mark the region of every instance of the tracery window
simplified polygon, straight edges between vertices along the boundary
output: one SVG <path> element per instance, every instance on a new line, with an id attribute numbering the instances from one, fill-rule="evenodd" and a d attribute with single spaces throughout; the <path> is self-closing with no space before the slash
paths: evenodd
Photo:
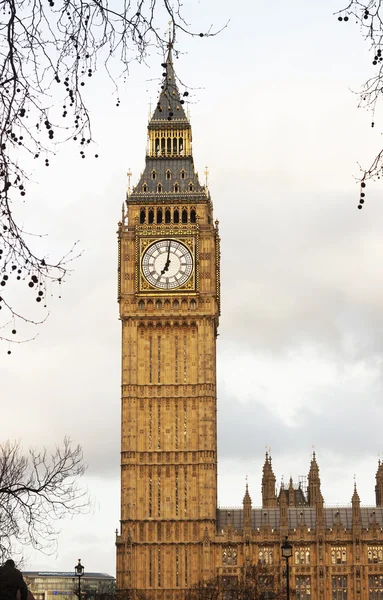
<path id="1" fill-rule="evenodd" d="M 258 562 L 259 564 L 272 565 L 273 563 L 273 549 L 270 547 L 264 547 L 259 550 L 258 558 Z"/>
<path id="2" fill-rule="evenodd" d="M 381 600 L 383 596 L 383 575 L 369 575 L 368 580 L 368 600 Z"/>
<path id="3" fill-rule="evenodd" d="M 225 565 L 237 565 L 237 548 L 235 547 L 228 546 L 223 549 L 222 554 L 222 564 Z"/>
<path id="4" fill-rule="evenodd" d="M 332 547 L 331 552 L 331 560 L 332 564 L 345 564 L 346 562 L 346 547 L 342 546 L 335 546 L 337 547 Z"/>
<path id="5" fill-rule="evenodd" d="M 311 600 L 311 576 L 296 576 L 296 600 Z"/>
<path id="6" fill-rule="evenodd" d="M 308 547 L 295 547 L 294 552 L 294 561 L 295 565 L 299 565 L 310 564 L 310 548 Z"/>
<path id="7" fill-rule="evenodd" d="M 171 171 L 168 169 L 166 172 L 166 179 L 169 180 L 171 179 Z"/>
<path id="8" fill-rule="evenodd" d="M 382 564 L 383 562 L 383 547 L 381 546 L 368 546 L 367 553 L 367 557 L 369 565 L 370 564 Z"/>
<path id="9" fill-rule="evenodd" d="M 347 576 L 336 576 L 332 578 L 332 600 L 347 600 Z"/>

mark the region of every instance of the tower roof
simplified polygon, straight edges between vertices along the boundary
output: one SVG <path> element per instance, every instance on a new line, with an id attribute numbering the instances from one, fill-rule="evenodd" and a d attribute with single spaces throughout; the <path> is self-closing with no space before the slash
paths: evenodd
<path id="1" fill-rule="evenodd" d="M 184 121 L 189 122 L 187 118 L 183 107 L 184 101 L 180 95 L 177 84 L 177 78 L 174 70 L 172 52 L 172 44 L 169 42 L 167 56 L 165 62 L 161 64 L 164 69 L 160 95 L 156 107 L 149 123 L 149 128 L 152 124 L 158 127 L 158 122 L 162 121 L 167 124 L 173 121 Z M 188 92 L 184 92 L 184 95 L 188 95 Z"/>

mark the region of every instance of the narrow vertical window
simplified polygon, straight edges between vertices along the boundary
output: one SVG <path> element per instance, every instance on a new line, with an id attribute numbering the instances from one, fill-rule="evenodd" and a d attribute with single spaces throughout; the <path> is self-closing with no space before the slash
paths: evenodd
<path id="1" fill-rule="evenodd" d="M 178 476 L 178 466 L 176 466 L 175 469 L 175 508 L 176 516 L 178 516 L 179 512 L 179 496 L 178 487 L 179 483 Z"/>
<path id="2" fill-rule="evenodd" d="M 182 223 L 187 223 L 187 211 L 188 210 L 184 209 L 182 211 Z"/>
<path id="3" fill-rule="evenodd" d="M 182 154 L 183 152 L 183 139 L 181 136 L 179 139 L 179 153 Z"/>
<path id="4" fill-rule="evenodd" d="M 185 172 L 183 169 L 180 174 L 182 180 L 186 179 L 185 178 Z"/>
<path id="5" fill-rule="evenodd" d="M 174 192 L 177 193 L 179 192 L 179 187 L 177 183 L 174 185 Z"/>
<path id="6" fill-rule="evenodd" d="M 178 403 L 176 400 L 175 405 L 175 449 L 178 450 Z"/>
<path id="7" fill-rule="evenodd" d="M 175 383 L 178 383 L 178 336 L 175 336 Z"/>
<path id="8" fill-rule="evenodd" d="M 152 383 L 152 336 L 150 336 L 149 339 L 149 383 Z"/>
<path id="9" fill-rule="evenodd" d="M 175 136 L 173 139 L 173 153 L 175 154 L 179 153 L 177 151 L 177 139 Z"/>
<path id="10" fill-rule="evenodd" d="M 141 209 L 140 212 L 140 222 L 141 224 L 145 223 L 145 217 L 146 217 L 145 213 L 145 209 Z"/>
<path id="11" fill-rule="evenodd" d="M 149 517 L 152 517 L 152 469 L 150 466 L 149 471 L 149 508 Z"/>
<path id="12" fill-rule="evenodd" d="M 175 581 L 176 587 L 180 586 L 179 585 L 179 551 L 178 547 L 176 547 L 175 552 L 175 565 L 176 571 L 175 576 L 176 574 Z"/>
<path id="13" fill-rule="evenodd" d="M 153 170 L 151 176 L 154 181 L 156 178 L 156 172 L 157 171 Z"/>
<path id="14" fill-rule="evenodd" d="M 168 138 L 167 141 L 167 153 L 170 154 L 171 154 L 171 138 Z"/>
<path id="15" fill-rule="evenodd" d="M 186 401 L 184 401 L 183 412 L 184 410 L 183 421 L 183 430 L 184 444 L 184 448 L 186 448 L 187 436 L 187 406 Z"/>
<path id="16" fill-rule="evenodd" d="M 164 154 L 165 154 L 165 138 L 161 138 L 161 153 Z"/>
<path id="17" fill-rule="evenodd" d="M 159 138 L 156 138 L 155 141 L 155 153 L 158 155 L 160 152 L 160 143 Z"/>
<path id="18" fill-rule="evenodd" d="M 152 224 L 154 221 L 154 213 L 153 209 L 150 209 L 148 214 L 148 218 L 149 224 Z"/>
<path id="19" fill-rule="evenodd" d="M 171 214 L 169 209 L 168 208 L 165 212 L 165 223 L 170 223 L 171 221 Z"/>
<path id="20" fill-rule="evenodd" d="M 152 449 L 152 408 L 152 402 L 150 399 L 149 406 L 149 449 Z"/>
<path id="21" fill-rule="evenodd" d="M 185 569 L 184 573 L 185 577 L 185 587 L 188 587 L 188 549 L 189 548 L 185 547 Z"/>
<path id="22" fill-rule="evenodd" d="M 187 467 L 185 467 L 184 470 L 184 514 L 185 518 L 187 514 L 187 501 L 188 497 L 187 482 Z"/>
<path id="23" fill-rule="evenodd" d="M 186 336 L 184 336 L 184 340 L 183 357 L 183 367 L 184 383 L 186 383 L 187 377 L 187 340 Z"/>
<path id="24" fill-rule="evenodd" d="M 146 182 L 144 185 L 143 183 L 142 190 L 143 192 L 147 192 L 148 190 Z"/>
<path id="25" fill-rule="evenodd" d="M 166 180 L 170 180 L 171 178 L 171 171 L 168 169 L 166 172 Z"/>
<path id="26" fill-rule="evenodd" d="M 193 191 L 193 183 L 189 183 L 189 191 Z"/>
<path id="27" fill-rule="evenodd" d="M 157 187 L 157 192 L 161 193 L 162 191 L 162 186 L 160 182 Z"/>
<path id="28" fill-rule="evenodd" d="M 157 223 L 162 223 L 162 209 L 158 209 L 157 212 Z"/>
<path id="29" fill-rule="evenodd" d="M 159 545 L 158 550 L 158 587 L 161 587 L 161 548 Z"/>
<path id="30" fill-rule="evenodd" d="M 190 214 L 190 219 L 191 223 L 196 223 L 196 211 L 195 209 L 191 209 Z"/>
<path id="31" fill-rule="evenodd" d="M 153 587 L 152 572 L 153 572 L 152 565 L 152 549 L 153 548 L 149 547 L 149 587 Z"/>
<path id="32" fill-rule="evenodd" d="M 175 209 L 173 215 L 173 222 L 175 223 L 179 223 L 179 213 L 178 209 Z"/>

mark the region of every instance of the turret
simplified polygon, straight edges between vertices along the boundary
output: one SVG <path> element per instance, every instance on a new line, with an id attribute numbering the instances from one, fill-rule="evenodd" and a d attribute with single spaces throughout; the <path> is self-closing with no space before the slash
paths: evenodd
<path id="1" fill-rule="evenodd" d="M 309 506 L 314 507 L 317 503 L 319 499 L 320 493 L 320 486 L 321 484 L 319 474 L 319 469 L 318 465 L 316 461 L 316 456 L 314 451 L 313 453 L 308 476 L 308 502 Z"/>
<path id="2" fill-rule="evenodd" d="M 284 484 L 282 481 L 281 485 L 281 489 L 279 497 L 280 520 L 280 528 L 287 529 L 288 527 L 288 507 L 286 494 L 284 488 Z M 286 531 L 281 532 L 281 537 L 287 536 L 288 532 Z"/>
<path id="3" fill-rule="evenodd" d="M 271 458 L 266 451 L 265 462 L 263 467 L 262 486 L 262 508 L 272 508 L 277 507 L 276 484 L 276 479 L 272 469 Z"/>
<path id="4" fill-rule="evenodd" d="M 378 464 L 378 468 L 376 474 L 376 484 L 375 488 L 376 502 L 376 506 L 379 507 L 383 505 L 383 465 L 379 458 Z"/>
<path id="5" fill-rule="evenodd" d="M 295 493 L 294 489 L 292 476 L 290 476 L 288 492 L 288 503 L 290 507 L 296 506 L 295 505 Z"/>
<path id="6" fill-rule="evenodd" d="M 354 491 L 352 497 L 352 528 L 354 529 L 356 528 L 360 528 L 361 523 L 360 500 L 359 496 L 357 491 L 356 482 L 354 482 Z"/>
<path id="7" fill-rule="evenodd" d="M 252 508 L 252 503 L 251 498 L 248 491 L 248 484 L 246 481 L 246 487 L 245 494 L 243 500 L 243 527 L 244 533 L 249 534 L 252 528 L 251 514 Z"/>

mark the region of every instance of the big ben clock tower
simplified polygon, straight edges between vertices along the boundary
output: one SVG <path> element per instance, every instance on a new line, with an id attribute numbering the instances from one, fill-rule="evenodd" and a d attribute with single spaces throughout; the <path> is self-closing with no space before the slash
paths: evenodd
<path id="1" fill-rule="evenodd" d="M 122 327 L 121 529 L 117 536 L 117 589 L 141 592 L 151 597 L 169 599 L 183 596 L 185 591 L 200 580 L 210 578 L 214 573 L 211 555 L 206 550 L 206 540 L 214 538 L 216 527 L 217 491 L 216 380 L 216 340 L 219 315 L 219 246 L 218 223 L 213 221 L 213 207 L 207 187 L 200 184 L 193 162 L 191 126 L 184 110 L 173 67 L 171 46 L 168 48 L 159 100 L 148 125 L 148 143 L 144 171 L 138 183 L 128 195 L 119 229 L 119 287 L 118 296 Z"/>

